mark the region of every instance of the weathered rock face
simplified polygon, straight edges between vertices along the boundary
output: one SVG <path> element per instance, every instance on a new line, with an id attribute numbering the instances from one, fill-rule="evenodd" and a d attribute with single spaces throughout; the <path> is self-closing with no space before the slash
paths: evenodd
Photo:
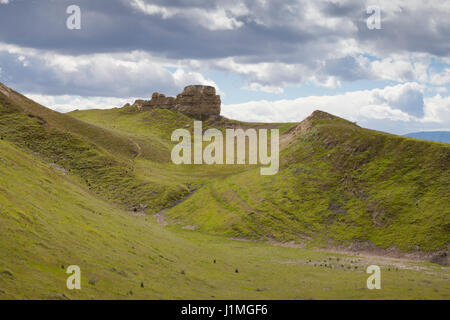
<path id="1" fill-rule="evenodd" d="M 172 109 L 180 112 L 190 117 L 201 120 L 205 120 L 211 117 L 219 116 L 221 111 L 221 103 L 220 96 L 216 94 L 215 88 L 211 86 L 197 85 L 192 85 L 184 88 L 182 93 L 178 94 L 176 98 L 172 97 L 166 97 L 165 95 L 156 92 L 152 94 L 152 99 L 148 101 L 138 100 L 133 104 L 141 110 L 147 110 L 155 108 Z"/>
<path id="2" fill-rule="evenodd" d="M 221 107 L 221 103 L 220 96 L 216 94 L 215 88 L 210 86 L 194 85 L 196 86 L 187 86 L 181 94 L 177 95 L 175 109 L 182 113 L 194 118 L 203 120 L 208 118 L 212 116 L 216 116 L 220 115 Z"/>
<path id="3" fill-rule="evenodd" d="M 156 92 L 152 94 L 152 98 L 148 103 L 144 105 L 144 109 L 147 107 L 154 108 L 152 107 L 157 107 L 166 109 L 173 108 L 175 105 L 175 98 L 171 97 L 167 97 L 163 94 L 160 94 Z"/>

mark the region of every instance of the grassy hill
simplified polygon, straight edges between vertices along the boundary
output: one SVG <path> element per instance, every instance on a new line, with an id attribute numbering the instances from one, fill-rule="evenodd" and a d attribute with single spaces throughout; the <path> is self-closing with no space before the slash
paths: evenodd
<path id="1" fill-rule="evenodd" d="M 141 299 L 183 298 L 228 299 L 292 299 L 427 298 L 446 299 L 450 298 L 449 269 L 427 262 L 312 250 L 294 243 L 304 243 L 310 246 L 334 246 L 368 242 L 383 247 L 393 246 L 406 250 L 434 251 L 448 246 L 449 148 L 445 144 L 423 142 L 362 129 L 342 119 L 318 112 L 300 124 L 252 124 L 223 119 L 205 123 L 203 127 L 251 127 L 280 128 L 283 147 L 280 172 L 274 176 L 262 177 L 255 166 L 177 166 L 170 163 L 171 131 L 178 128 L 192 129 L 192 119 L 168 110 L 137 112 L 131 107 L 106 110 L 75 111 L 69 114 L 59 114 L 35 103 L 0 84 L 0 299 L 99 299 L 106 298 Z M 367 291 L 365 267 L 376 263 L 382 267 L 383 290 Z M 66 287 L 66 268 L 74 263 L 82 269 L 82 291 L 69 291 Z M 152 214 L 175 205 L 163 215 L 169 226 L 159 225 Z M 270 242 L 238 241 L 228 238 L 270 239 Z"/>
<path id="2" fill-rule="evenodd" d="M 265 243 L 241 242 L 172 227 L 162 228 L 151 216 L 133 215 L 117 206 L 100 199 L 86 187 L 79 184 L 68 175 L 50 165 L 41 162 L 37 156 L 27 154 L 9 142 L 2 140 L 0 147 L 0 299 L 233 299 L 362 299 L 402 299 L 423 298 L 448 299 L 450 295 L 448 283 L 449 270 L 433 264 L 392 259 L 364 257 L 269 245 Z M 367 290 L 365 267 L 375 262 L 381 266 L 383 274 L 383 290 Z M 66 287 L 66 267 L 77 264 L 81 269 L 81 290 L 70 291 Z"/>
<path id="3" fill-rule="evenodd" d="M 42 161 L 58 166 L 78 179 L 90 189 L 102 197 L 121 204 L 129 210 L 137 210 L 145 207 L 162 208 L 181 198 L 187 191 L 186 187 L 178 183 L 173 183 L 169 180 L 153 180 L 137 174 L 134 169 L 134 159 L 144 153 L 157 154 L 159 146 L 155 142 L 152 146 L 157 152 L 152 152 L 152 149 L 145 144 L 141 146 L 129 137 L 118 132 L 83 122 L 72 117 L 58 113 L 37 104 L 11 90 L 8 96 L 0 93 L 0 136 L 4 139 L 10 141 L 32 153 L 38 154 Z"/>
<path id="4" fill-rule="evenodd" d="M 359 244 L 366 247 L 372 244 L 381 248 L 397 247 L 404 251 L 420 250 L 433 251 L 446 248 L 449 242 L 450 226 L 450 146 L 440 143 L 420 141 L 365 129 L 343 119 L 318 111 L 298 125 L 277 126 L 282 129 L 281 143 L 283 147 L 280 157 L 281 171 L 276 176 L 261 176 L 257 167 L 211 181 L 198 190 L 186 201 L 169 210 L 166 214 L 172 222 L 198 226 L 200 231 L 236 237 L 244 237 L 254 239 L 272 239 L 324 246 Z M 153 138 L 158 131 L 161 143 L 170 146 L 167 140 L 172 130 L 183 127 L 190 122 L 174 123 L 161 117 L 160 112 L 169 115 L 170 111 L 156 109 L 152 111 L 125 116 L 120 109 L 106 111 L 96 110 L 72 112 L 72 116 L 85 121 L 131 134 L 141 134 Z M 214 122 L 213 127 L 224 128 L 223 124 Z M 203 167 L 194 166 L 196 172 L 203 172 Z M 154 119 L 149 125 L 141 119 Z M 241 122 L 240 126 L 252 126 Z"/>

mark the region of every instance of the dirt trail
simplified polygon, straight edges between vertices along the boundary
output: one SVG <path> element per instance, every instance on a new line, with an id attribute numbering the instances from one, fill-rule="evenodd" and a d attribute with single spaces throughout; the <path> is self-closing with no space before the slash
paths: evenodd
<path id="1" fill-rule="evenodd" d="M 169 224 L 166 222 L 164 214 L 170 209 L 163 209 L 154 215 L 155 218 L 157 223 L 162 226 L 165 226 Z"/>
<path id="2" fill-rule="evenodd" d="M 175 203 L 168 207 L 162 210 L 155 214 L 154 213 L 154 218 L 155 218 L 157 223 L 163 226 L 169 225 L 168 224 L 168 223 L 165 219 L 165 214 L 168 210 L 185 201 L 198 189 L 193 189 L 189 191 L 189 192 L 184 198 L 175 202 Z M 190 228 L 197 228 L 194 226 L 190 226 Z"/>
<path id="3" fill-rule="evenodd" d="M 429 262 L 436 253 L 410 252 L 405 253 L 401 252 L 397 249 L 388 249 L 374 248 L 371 250 L 367 248 L 341 247 L 334 247 L 322 248 L 312 247 L 307 250 L 319 251 L 331 254 L 341 254 L 356 258 L 362 259 L 366 262 L 374 262 L 384 265 L 390 264 L 403 269 L 414 269 L 418 270 L 427 268 L 423 267 L 414 266 L 412 267 L 407 265 L 407 263 Z M 272 245 L 293 248 L 305 248 L 305 245 L 293 242 L 284 243 L 272 239 L 262 240 L 258 240 L 236 237 L 229 237 L 228 239 L 236 241 L 266 243 Z M 439 264 L 443 267 L 447 267 L 445 265 Z"/>
<path id="4" fill-rule="evenodd" d="M 136 147 L 138 152 L 136 156 L 135 155 L 135 159 L 141 156 L 142 154 L 142 149 L 140 145 L 132 139 L 130 137 L 129 139 Z"/>

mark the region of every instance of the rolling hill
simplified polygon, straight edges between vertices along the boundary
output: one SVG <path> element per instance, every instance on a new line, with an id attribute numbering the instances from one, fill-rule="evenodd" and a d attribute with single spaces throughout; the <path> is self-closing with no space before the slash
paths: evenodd
<path id="1" fill-rule="evenodd" d="M 196 226 L 202 231 L 236 237 L 303 242 L 324 246 L 340 244 L 347 245 L 354 243 L 379 246 L 383 248 L 396 247 L 406 251 L 417 250 L 427 251 L 445 249 L 449 242 L 450 226 L 450 149 L 448 145 L 415 140 L 365 129 L 345 120 L 317 110 L 300 124 L 285 124 L 281 129 L 281 139 L 280 172 L 274 176 L 260 176 L 258 168 L 253 168 L 212 181 L 195 192 L 188 200 L 169 210 L 166 214 L 173 222 Z M 87 122 L 132 133 L 141 131 L 138 120 L 129 120 L 130 117 L 146 117 L 145 113 L 123 116 L 119 109 L 107 111 L 95 110 L 74 112 L 70 115 Z M 170 137 L 170 131 L 160 137 Z M 221 123 L 215 123 L 214 127 L 221 127 Z M 146 130 L 156 131 L 147 125 Z M 197 165 L 196 172 L 203 172 Z"/>

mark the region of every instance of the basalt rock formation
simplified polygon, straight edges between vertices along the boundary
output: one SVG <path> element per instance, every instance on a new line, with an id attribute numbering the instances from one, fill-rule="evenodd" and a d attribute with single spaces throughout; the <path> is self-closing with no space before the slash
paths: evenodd
<path id="1" fill-rule="evenodd" d="M 178 94 L 176 98 L 172 97 L 166 97 L 165 95 L 156 92 L 152 94 L 152 99 L 147 101 L 143 100 L 136 100 L 134 104 L 139 110 L 145 111 L 155 108 L 170 109 L 175 110 L 195 119 L 204 120 L 214 117 L 220 117 L 221 103 L 220 96 L 216 94 L 215 88 L 211 86 L 197 85 L 192 85 L 184 88 L 182 93 Z"/>

